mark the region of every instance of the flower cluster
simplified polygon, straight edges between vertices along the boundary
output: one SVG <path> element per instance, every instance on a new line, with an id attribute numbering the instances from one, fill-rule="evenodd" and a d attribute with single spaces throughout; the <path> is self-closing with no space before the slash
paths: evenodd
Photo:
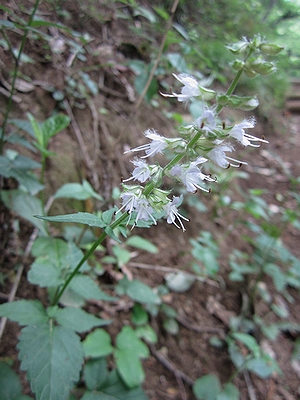
<path id="1" fill-rule="evenodd" d="M 177 211 L 183 200 L 183 196 L 169 198 L 172 192 L 160 189 L 164 177 L 168 177 L 177 181 L 184 187 L 187 192 L 194 193 L 199 189 L 206 192 L 210 192 L 211 188 L 206 185 L 216 181 L 216 178 L 202 171 L 211 161 L 222 168 L 239 167 L 246 163 L 230 156 L 235 147 L 232 142 L 236 141 L 243 146 L 259 147 L 263 143 L 269 143 L 263 138 L 259 138 L 248 133 L 247 130 L 255 128 L 255 121 L 253 117 L 244 120 L 234 125 L 228 125 L 219 120 L 218 115 L 223 107 L 232 107 L 248 111 L 258 106 L 258 100 L 254 97 L 240 97 L 232 94 L 241 75 L 239 71 L 236 78 L 225 94 L 220 94 L 203 86 L 197 79 L 187 74 L 172 75 L 183 85 L 180 93 L 161 94 L 165 97 L 177 98 L 179 102 L 188 102 L 195 98 L 200 98 L 203 105 L 201 114 L 192 125 L 180 128 L 180 136 L 175 138 L 168 138 L 161 135 L 153 129 L 145 130 L 144 135 L 149 141 L 148 143 L 131 149 L 127 152 L 143 154 L 132 161 L 135 167 L 130 178 L 124 180 L 121 196 L 122 205 L 119 211 L 126 211 L 129 215 L 128 223 L 132 222 L 133 226 L 143 220 L 155 224 L 159 218 L 166 218 L 167 222 L 184 231 L 183 221 L 189 220 Z M 249 71 L 251 59 L 251 68 L 255 70 L 258 75 L 258 63 L 261 69 L 264 62 L 262 56 L 264 52 L 278 51 L 277 47 L 267 43 L 257 37 L 252 41 L 245 41 L 230 49 L 237 54 L 248 52 L 240 66 L 240 70 Z M 164 154 L 166 151 L 174 157 L 165 165 L 151 164 L 147 161 L 158 154 Z M 259 53 L 256 65 L 254 61 L 255 52 Z M 266 62 L 266 68 L 272 71 L 271 64 Z M 126 185 L 130 181 L 136 181 L 134 185 Z"/>

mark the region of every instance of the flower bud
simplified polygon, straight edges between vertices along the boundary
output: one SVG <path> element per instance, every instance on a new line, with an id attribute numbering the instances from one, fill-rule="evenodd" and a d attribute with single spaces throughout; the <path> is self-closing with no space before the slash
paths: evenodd
<path id="1" fill-rule="evenodd" d="M 276 55 L 284 49 L 283 47 L 274 44 L 266 43 L 267 42 L 260 44 L 259 48 L 261 51 L 263 53 L 267 55 Z"/>
<path id="2" fill-rule="evenodd" d="M 237 70 L 241 70 L 244 67 L 245 63 L 241 60 L 235 60 L 235 61 L 231 63 L 231 65 L 233 69 L 239 71 Z"/>

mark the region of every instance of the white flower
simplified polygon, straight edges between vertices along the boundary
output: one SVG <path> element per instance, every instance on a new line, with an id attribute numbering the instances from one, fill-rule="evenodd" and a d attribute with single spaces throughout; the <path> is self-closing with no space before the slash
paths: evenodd
<path id="1" fill-rule="evenodd" d="M 201 181 L 216 181 L 208 175 L 202 173 L 198 165 L 203 163 L 207 161 L 207 159 L 203 157 L 199 157 L 196 161 L 189 163 L 191 164 L 178 165 L 174 166 L 171 170 L 169 174 L 180 179 L 186 188 L 187 192 L 195 193 L 199 189 L 207 192 L 211 191 L 200 186 Z"/>
<path id="2" fill-rule="evenodd" d="M 186 221 L 190 221 L 188 219 L 181 215 L 178 211 L 177 206 L 181 205 L 182 199 L 182 195 L 179 197 L 173 196 L 173 200 L 168 203 L 165 208 L 165 210 L 167 217 L 167 222 L 168 224 L 172 224 L 172 223 L 179 229 L 185 230 L 184 226 L 181 220 L 182 219 Z M 176 220 L 178 221 L 179 225 L 177 224 Z"/>
<path id="3" fill-rule="evenodd" d="M 122 207 L 117 211 L 119 212 L 124 209 L 130 214 L 135 208 L 137 204 L 138 198 L 138 197 L 134 192 L 128 191 L 124 191 L 126 192 L 121 193 L 120 197 L 122 200 Z"/>
<path id="4" fill-rule="evenodd" d="M 134 210 L 137 214 L 135 220 L 135 225 L 137 224 L 138 220 L 143 220 L 148 221 L 150 218 L 156 226 L 157 223 L 155 219 L 152 214 L 153 214 L 154 210 L 153 209 L 146 198 L 141 198 L 140 200 L 139 198 L 135 206 L 135 210 Z"/>
<path id="5" fill-rule="evenodd" d="M 142 183 L 146 181 L 150 176 L 151 171 L 150 170 L 149 165 L 144 160 L 140 159 L 141 160 L 134 160 L 132 161 L 133 163 L 136 167 L 133 171 L 132 173 L 132 177 L 128 178 L 122 182 L 126 182 L 132 180 L 136 180 Z"/>
<path id="6" fill-rule="evenodd" d="M 233 151 L 233 147 L 231 145 L 227 144 L 222 144 L 217 146 L 208 153 L 207 156 L 213 161 L 221 167 L 224 168 L 228 168 L 231 166 L 235 167 L 239 167 L 243 164 L 248 164 L 245 162 L 243 162 L 230 157 L 226 155 L 226 152 L 231 152 Z"/>
<path id="7" fill-rule="evenodd" d="M 172 95 L 160 93 L 164 96 L 167 97 L 175 97 L 177 98 L 179 102 L 186 102 L 192 98 L 201 94 L 199 87 L 198 81 L 192 76 L 188 74 L 184 73 L 178 75 L 174 74 L 173 75 L 178 81 L 184 85 L 181 91 L 181 94 L 177 94 L 173 92 L 172 91 Z"/>
<path id="8" fill-rule="evenodd" d="M 213 132 L 216 128 L 217 124 L 216 123 L 214 110 L 208 109 L 208 108 L 204 110 L 202 115 L 196 120 L 196 124 L 199 129 L 203 130 L 207 133 L 209 132 Z"/>
<path id="9" fill-rule="evenodd" d="M 261 142 L 268 143 L 266 140 L 258 138 L 254 136 L 250 135 L 245 132 L 245 129 L 252 128 L 255 126 L 255 120 L 256 119 L 252 118 L 251 119 L 245 120 L 242 122 L 236 125 L 229 131 L 229 135 L 234 138 L 238 140 L 242 145 L 247 146 L 249 145 L 255 147 L 259 147 Z"/>
<path id="10" fill-rule="evenodd" d="M 168 147 L 167 139 L 160 135 L 153 129 L 149 129 L 144 132 L 144 134 L 148 139 L 152 140 L 152 142 L 144 145 L 139 146 L 130 150 L 128 151 L 130 152 L 146 151 L 146 156 L 140 157 L 143 158 L 153 156 L 158 153 L 162 153 L 163 150 L 167 147 Z"/>

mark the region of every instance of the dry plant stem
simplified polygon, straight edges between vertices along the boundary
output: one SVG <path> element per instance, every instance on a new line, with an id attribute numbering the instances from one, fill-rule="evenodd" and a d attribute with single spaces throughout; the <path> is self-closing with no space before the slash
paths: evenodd
<path id="1" fill-rule="evenodd" d="M 91 159 L 86 146 L 80 129 L 76 121 L 73 113 L 69 103 L 67 100 L 64 100 L 64 105 L 69 116 L 71 120 L 71 124 L 77 138 L 82 153 L 86 164 L 90 172 L 92 173 L 93 183 L 95 189 L 97 192 L 100 188 L 100 185 L 99 178 L 95 170 L 93 161 Z"/>
<path id="2" fill-rule="evenodd" d="M 128 265 L 130 267 L 153 270 L 158 271 L 170 273 L 174 272 L 175 273 L 183 273 L 182 269 L 178 268 L 164 266 L 147 264 L 143 263 L 135 262 L 129 262 Z M 187 272 L 189 275 L 194 276 L 196 280 L 210 284 L 212 286 L 219 287 L 220 285 L 216 282 L 212 280 L 205 278 L 203 278 L 199 276 L 189 272 Z"/>
<path id="3" fill-rule="evenodd" d="M 153 78 L 155 72 L 157 68 L 160 61 L 165 44 L 169 30 L 170 30 L 174 16 L 175 13 L 179 2 L 179 0 L 175 0 L 172 7 L 164 36 L 161 43 L 156 60 L 153 66 L 145 86 L 135 106 L 135 111 L 137 111 L 140 106 L 142 101 L 145 96 Z"/>
<path id="4" fill-rule="evenodd" d="M 171 372 L 175 375 L 176 379 L 178 378 L 176 377 L 180 377 L 180 379 L 192 387 L 195 383 L 194 380 L 184 373 L 176 368 L 174 365 L 161 354 L 157 351 L 153 345 L 149 345 L 150 349 L 152 355 L 159 361 Z"/>
<path id="5" fill-rule="evenodd" d="M 247 371 L 243 371 L 244 378 L 248 389 L 248 392 L 250 400 L 257 400 L 255 393 L 250 376 L 249 372 Z"/>

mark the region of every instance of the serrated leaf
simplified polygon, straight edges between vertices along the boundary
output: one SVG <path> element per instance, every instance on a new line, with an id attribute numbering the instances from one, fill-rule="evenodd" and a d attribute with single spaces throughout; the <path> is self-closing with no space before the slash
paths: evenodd
<path id="1" fill-rule="evenodd" d="M 128 388 L 122 381 L 118 373 L 114 369 L 105 381 L 97 391 L 90 392 L 86 392 L 80 400 L 148 400 L 148 398 L 141 387 L 139 387 L 132 389 Z"/>
<path id="2" fill-rule="evenodd" d="M 42 304 L 37 300 L 20 300 L 0 305 L 0 316 L 9 318 L 11 320 L 17 322 L 21 325 L 37 324 L 41 324 L 47 322 L 48 317 L 44 308 Z"/>
<path id="3" fill-rule="evenodd" d="M 58 323 L 67 328 L 74 331 L 81 333 L 89 330 L 97 326 L 105 326 L 111 323 L 111 320 L 105 320 L 98 318 L 94 315 L 90 314 L 79 308 L 71 307 L 65 307 L 67 308 L 60 309 L 56 312 L 55 317 Z"/>
<path id="4" fill-rule="evenodd" d="M 216 400 L 218 395 L 221 391 L 221 387 L 220 382 L 217 376 L 212 374 L 208 374 L 196 380 L 196 381 L 193 387 L 193 392 L 197 399 L 202 400 Z"/>
<path id="5" fill-rule="evenodd" d="M 52 222 L 60 222 L 79 223 L 87 225 L 94 227 L 98 227 L 102 228 L 106 226 L 102 219 L 90 213 L 84 212 L 77 212 L 79 213 L 60 215 L 54 216 L 50 216 L 34 215 L 35 218 L 46 220 Z"/>
<path id="6" fill-rule="evenodd" d="M 48 235 L 44 222 L 34 218 L 34 214 L 38 213 L 42 215 L 44 211 L 41 201 L 27 193 L 20 190 L 9 190 L 1 192 L 2 199 L 6 207 L 10 209 L 23 218 L 28 221 L 40 230 L 41 234 L 45 236 L 49 236 Z"/>
<path id="7" fill-rule="evenodd" d="M 21 369 L 27 371 L 27 376 L 31 384 L 31 389 L 35 393 L 38 400 L 66 400 L 74 384 L 79 378 L 79 374 L 83 360 L 83 354 L 82 347 L 79 336 L 72 331 L 60 326 L 54 326 L 53 320 L 46 324 L 40 324 L 28 326 L 22 329 L 18 349 L 20 350 L 19 357 L 21 361 Z"/>
<path id="8" fill-rule="evenodd" d="M 113 352 L 113 348 L 111 344 L 111 339 L 109 334 L 105 330 L 101 329 L 95 329 L 92 333 L 88 334 L 83 342 L 83 346 L 84 352 L 86 357 L 91 357 L 95 358 L 107 356 Z"/>
<path id="9" fill-rule="evenodd" d="M 115 301 L 119 299 L 108 295 L 100 289 L 97 285 L 88 275 L 79 274 L 74 276 L 69 286 L 73 291 L 81 296 L 87 300 L 91 299 L 98 300 L 111 301 Z"/>
<path id="10" fill-rule="evenodd" d="M 29 282 L 33 284 L 38 285 L 41 287 L 56 287 L 65 282 L 61 277 L 61 271 L 57 265 L 53 263 L 51 259 L 43 259 L 39 258 L 31 266 L 29 271 L 27 275 Z"/>
<path id="11" fill-rule="evenodd" d="M 129 326 L 124 326 L 117 336 L 116 340 L 116 344 L 117 348 L 121 350 L 125 350 L 133 353 L 135 357 L 144 358 L 148 357 L 149 353 L 149 349 L 148 348 L 137 336 L 134 330 Z"/>
<path id="12" fill-rule="evenodd" d="M 147 251 L 150 253 L 155 254 L 159 253 L 158 252 L 158 247 L 148 240 L 141 237 L 137 235 L 133 235 L 127 239 L 126 242 L 127 245 L 130 246 Z"/>

